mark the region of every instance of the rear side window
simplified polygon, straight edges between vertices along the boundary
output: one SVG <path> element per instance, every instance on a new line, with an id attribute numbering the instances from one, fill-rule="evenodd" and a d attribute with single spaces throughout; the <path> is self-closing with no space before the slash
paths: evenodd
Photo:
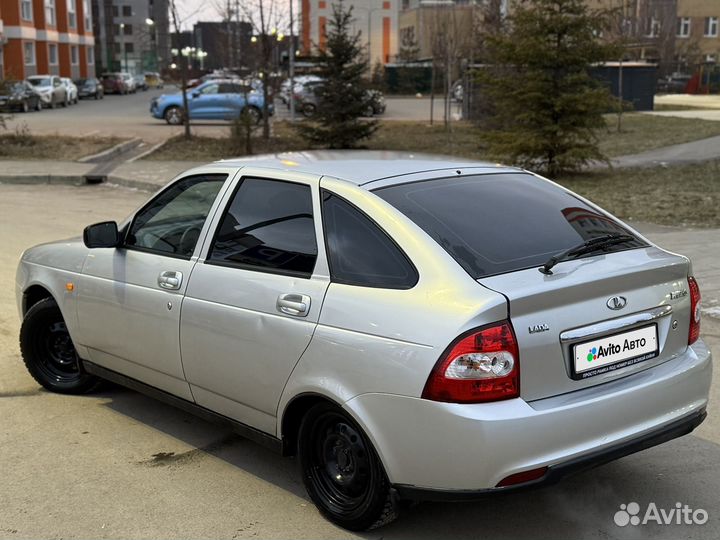
<path id="1" fill-rule="evenodd" d="M 208 257 L 208 262 L 257 270 L 310 277 L 317 258 L 317 244 L 313 218 L 311 190 L 309 186 L 281 181 L 252 178 L 243 179 L 221 221 Z"/>
<path id="2" fill-rule="evenodd" d="M 433 238 L 475 279 L 542 265 L 553 255 L 595 237 L 612 233 L 632 234 L 618 222 L 596 211 L 576 197 L 553 185 L 528 174 L 508 173 L 437 179 L 397 185 L 378 189 L 373 192 L 405 214 Z M 608 251 L 619 251 L 647 245 L 639 239 L 612 246 Z"/>
<path id="3" fill-rule="evenodd" d="M 409 289 L 417 283 L 418 277 L 416 270 L 405 255 L 389 236 L 359 210 L 341 198 L 323 189 L 322 195 L 323 199 L 322 210 L 331 277 L 334 282 L 362 286 L 399 289 Z"/>

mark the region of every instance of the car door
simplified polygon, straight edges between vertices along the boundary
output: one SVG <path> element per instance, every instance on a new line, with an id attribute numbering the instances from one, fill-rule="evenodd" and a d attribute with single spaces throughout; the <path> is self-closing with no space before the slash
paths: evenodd
<path id="1" fill-rule="evenodd" d="M 270 174 L 261 168 L 243 168 L 222 211 L 218 213 L 200 259 L 190 279 L 183 304 L 180 325 L 180 337 L 184 371 L 198 404 L 264 431 L 274 433 L 278 402 L 283 388 L 298 360 L 309 343 L 317 323 L 324 295 L 329 283 L 329 275 L 321 238 L 321 226 L 317 177 L 298 173 L 274 171 Z"/>
<path id="2" fill-rule="evenodd" d="M 222 98 L 219 94 L 219 83 L 209 83 L 202 86 L 190 94 L 191 99 L 188 105 L 191 114 L 191 118 L 200 119 L 221 119 L 221 103 Z"/>
<path id="3" fill-rule="evenodd" d="M 179 342 L 179 326 L 181 303 L 201 242 L 209 226 L 208 216 L 212 216 L 226 180 L 234 170 L 215 168 L 176 180 L 136 213 L 132 219 L 122 230 L 124 240 L 120 248 L 93 249 L 87 257 L 78 294 L 79 343 L 87 348 L 90 361 L 184 398 L 192 399 L 181 365 Z"/>

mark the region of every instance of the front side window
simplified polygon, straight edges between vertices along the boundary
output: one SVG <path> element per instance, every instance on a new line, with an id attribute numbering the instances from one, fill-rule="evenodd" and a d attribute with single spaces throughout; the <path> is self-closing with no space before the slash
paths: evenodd
<path id="1" fill-rule="evenodd" d="M 45 0 L 45 6 L 46 24 L 54 26 L 56 22 L 55 0 Z"/>
<path id="2" fill-rule="evenodd" d="M 23 44 L 24 60 L 25 65 L 30 66 L 35 65 L 35 46 L 33 42 L 27 42 Z"/>
<path id="3" fill-rule="evenodd" d="M 227 176 L 220 174 L 188 177 L 177 182 L 163 192 L 137 213 L 132 223 L 125 240 L 125 246 L 143 251 L 189 259 L 195 249 L 201 230 L 211 208 Z"/>
<path id="4" fill-rule="evenodd" d="M 239 267 L 254 270 L 308 277 L 312 274 L 317 257 L 317 246 L 313 215 L 311 189 L 306 185 L 282 181 L 253 178 L 244 178 L 239 186 L 219 225 L 208 256 L 208 263 Z"/>
<path id="5" fill-rule="evenodd" d="M 21 0 L 21 15 L 22 19 L 28 21 L 32 21 L 33 17 L 32 0 Z"/>
<path id="6" fill-rule="evenodd" d="M 359 210 L 343 199 L 327 191 L 323 191 L 323 220 L 331 277 L 333 282 L 360 286 L 399 289 L 410 289 L 417 283 L 418 277 L 417 272 L 406 256 L 384 231 Z"/>
<path id="7" fill-rule="evenodd" d="M 217 83 L 214 83 L 206 85 L 199 90 L 199 93 L 203 95 L 210 95 L 217 94 L 219 91 L 219 86 Z"/>

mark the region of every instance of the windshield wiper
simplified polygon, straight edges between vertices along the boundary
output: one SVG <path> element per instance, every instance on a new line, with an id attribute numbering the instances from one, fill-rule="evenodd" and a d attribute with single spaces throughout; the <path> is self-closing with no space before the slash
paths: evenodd
<path id="1" fill-rule="evenodd" d="M 572 247 L 553 256 L 538 270 L 545 275 L 552 275 L 551 269 L 557 264 L 562 261 L 595 251 L 595 250 L 616 244 L 627 242 L 635 239 L 633 235 L 615 233 L 600 236 L 590 239 L 576 246 Z"/>

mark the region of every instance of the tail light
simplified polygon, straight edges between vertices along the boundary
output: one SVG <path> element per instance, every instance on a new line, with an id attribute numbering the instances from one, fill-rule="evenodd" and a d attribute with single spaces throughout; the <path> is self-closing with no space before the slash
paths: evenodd
<path id="1" fill-rule="evenodd" d="M 688 283 L 690 292 L 691 308 L 690 322 L 688 340 L 688 345 L 693 344 L 699 338 L 700 332 L 701 308 L 701 296 L 699 287 L 694 277 L 690 276 L 688 278 Z"/>
<path id="2" fill-rule="evenodd" d="M 423 391 L 422 397 L 429 400 L 456 403 L 479 403 L 514 398 L 519 396 L 519 358 L 517 342 L 511 325 L 508 320 L 488 326 L 476 329 L 459 337 L 448 348 L 433 369 Z"/>

